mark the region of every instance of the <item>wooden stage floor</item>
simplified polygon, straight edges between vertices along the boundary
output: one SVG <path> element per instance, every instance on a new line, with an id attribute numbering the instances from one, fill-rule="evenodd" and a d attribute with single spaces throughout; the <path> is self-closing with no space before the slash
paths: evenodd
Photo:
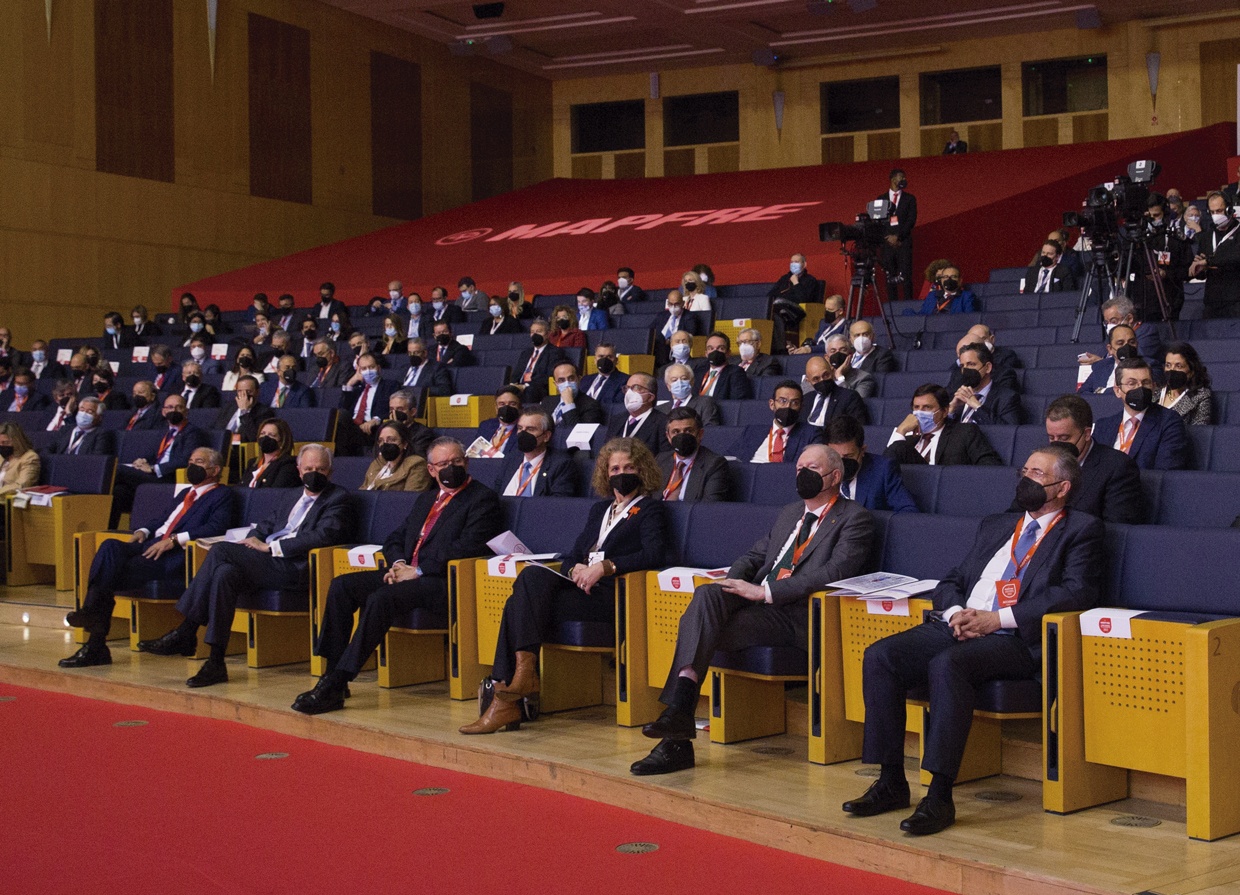
<path id="1" fill-rule="evenodd" d="M 789 851 L 970 895 L 1040 895 L 1044 893 L 1193 893 L 1215 895 L 1240 893 L 1240 836 L 1208 844 L 1186 838 L 1182 807 L 1132 799 L 1065 817 L 1043 813 L 1037 782 L 1007 775 L 960 786 L 956 793 L 958 824 L 937 836 L 916 839 L 898 832 L 900 813 L 868 819 L 847 818 L 839 809 L 840 802 L 860 794 L 871 781 L 857 761 L 822 768 L 805 761 L 805 737 L 789 735 L 721 747 L 698 737 L 696 769 L 656 778 L 633 778 L 627 768 L 654 744 L 635 729 L 617 728 L 611 708 L 601 707 L 547 716 L 515 732 L 466 739 L 455 731 L 477 715 L 474 703 L 449 700 L 445 683 L 379 691 L 371 673 L 360 676 L 346 710 L 311 718 L 290 711 L 293 698 L 314 683 L 305 664 L 256 671 L 246 668 L 243 656 L 228 659 L 230 682 L 200 691 L 183 685 L 199 662 L 131 653 L 123 641 L 113 641 L 113 665 L 76 671 L 58 669 L 56 661 L 75 650 L 59 621 L 65 601 L 44 590 L 0 588 L 0 681 L 144 707 L 223 719 L 438 767 L 549 788 Z M 1111 821 L 1133 815 L 1161 821 L 1153 827 L 1118 826 Z M 982 801 L 978 795 L 999 792 L 1003 801 Z M 909 761 L 908 778 L 916 780 L 914 762 Z"/>

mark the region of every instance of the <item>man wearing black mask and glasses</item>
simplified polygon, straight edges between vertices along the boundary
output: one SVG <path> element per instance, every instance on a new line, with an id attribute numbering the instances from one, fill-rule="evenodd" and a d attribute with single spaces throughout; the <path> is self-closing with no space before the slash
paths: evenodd
<path id="1" fill-rule="evenodd" d="M 806 647 L 808 632 L 808 597 L 828 583 L 866 572 L 874 546 L 875 528 L 872 514 L 857 502 L 839 498 L 844 463 L 836 452 L 825 445 L 809 445 L 797 459 L 796 491 L 799 499 L 785 507 L 768 533 L 730 567 L 725 579 L 697 587 L 689 605 L 680 620 L 674 657 L 660 701 L 668 707 L 656 720 L 644 726 L 643 735 L 661 740 L 651 753 L 631 766 L 633 775 L 667 774 L 694 766 L 695 713 L 703 679 L 715 653 L 757 646 Z"/>
<path id="2" fill-rule="evenodd" d="M 942 579 L 931 595 L 934 609 L 922 624 L 870 644 L 863 659 L 863 691 L 866 710 L 862 762 L 881 765 L 880 777 L 861 797 L 843 803 L 844 812 L 863 818 L 909 807 L 911 795 L 903 766 L 907 691 L 923 687 L 929 689 L 929 719 L 923 734 L 922 768 L 933 775 L 927 795 L 899 828 L 913 835 L 935 834 L 956 822 L 952 793 L 972 721 L 976 686 L 991 680 L 1031 678 L 1039 671 L 1043 614 L 1088 609 L 1098 601 L 1101 587 L 1103 524 L 1096 518 L 1065 507 L 1079 481 L 1080 471 L 1072 448 L 1053 444 L 1034 450 L 1024 465 L 1016 491 L 1017 503 L 1025 512 L 993 515 L 983 520 L 968 556 Z"/>
<path id="3" fill-rule="evenodd" d="M 1154 402 L 1154 380 L 1149 365 L 1140 358 L 1118 361 L 1113 393 L 1123 406 L 1122 412 L 1098 420 L 1094 426 L 1093 439 L 1099 443 L 1109 445 L 1131 457 L 1139 468 L 1169 470 L 1188 468 L 1188 438 L 1183 421 L 1179 414 Z"/>
<path id="4" fill-rule="evenodd" d="M 720 501 L 729 499 L 732 488 L 727 462 L 724 458 L 701 444 L 703 425 L 696 411 L 689 407 L 680 407 L 668 411 L 665 434 L 672 450 L 659 453 L 657 461 L 664 480 L 663 497 L 664 501 Z"/>

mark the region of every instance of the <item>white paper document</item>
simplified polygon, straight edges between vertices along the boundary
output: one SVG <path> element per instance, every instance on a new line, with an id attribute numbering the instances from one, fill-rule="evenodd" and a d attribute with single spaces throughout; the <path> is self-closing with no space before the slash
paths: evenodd
<path id="1" fill-rule="evenodd" d="M 712 570 L 688 567 L 673 567 L 659 572 L 657 577 L 660 589 L 666 592 L 692 593 L 695 588 L 695 577 L 705 577 L 714 580 L 726 578 L 727 569 L 716 569 Z"/>
<path id="2" fill-rule="evenodd" d="M 1084 612 L 1080 617 L 1081 632 L 1083 636 L 1105 637 L 1123 639 L 1132 639 L 1131 618 L 1144 614 L 1145 610 L 1137 610 L 1114 608 L 1097 608 Z"/>
<path id="3" fill-rule="evenodd" d="M 567 438 L 567 447 L 572 448 L 574 447 L 585 451 L 589 451 L 591 446 L 591 441 L 596 431 L 602 424 L 581 423 L 577 423 L 570 432 Z"/>

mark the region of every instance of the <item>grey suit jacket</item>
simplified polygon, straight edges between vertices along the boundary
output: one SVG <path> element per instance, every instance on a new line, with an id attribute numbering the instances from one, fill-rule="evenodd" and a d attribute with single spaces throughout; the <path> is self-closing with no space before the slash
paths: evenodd
<path id="1" fill-rule="evenodd" d="M 778 606 L 802 601 L 831 582 L 863 573 L 874 564 L 876 531 L 874 519 L 870 512 L 854 500 L 838 499 L 820 523 L 792 575 L 770 585 L 772 603 Z M 805 512 L 804 502 L 797 501 L 782 510 L 770 532 L 732 565 L 727 577 L 758 583 L 764 579 L 779 560 L 782 549 Z"/>

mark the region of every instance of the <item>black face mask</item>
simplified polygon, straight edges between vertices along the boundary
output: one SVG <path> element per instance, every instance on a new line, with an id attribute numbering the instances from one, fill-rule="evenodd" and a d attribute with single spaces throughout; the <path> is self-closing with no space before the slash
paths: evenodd
<path id="1" fill-rule="evenodd" d="M 279 443 L 277 439 L 267 435 L 259 437 L 257 444 L 261 453 L 265 455 L 275 453 L 279 447 Z"/>
<path id="2" fill-rule="evenodd" d="M 1187 388 L 1189 380 L 1186 372 L 1177 370 L 1167 371 L 1166 377 L 1168 389 L 1172 391 L 1181 391 Z"/>
<path id="3" fill-rule="evenodd" d="M 385 443 L 379 446 L 379 455 L 385 462 L 393 462 L 401 455 L 401 446 L 394 443 Z"/>
<path id="4" fill-rule="evenodd" d="M 516 445 L 519 451 L 523 453 L 529 453 L 535 451 L 538 447 L 538 437 L 532 433 L 523 431 L 517 433 L 516 438 Z"/>
<path id="5" fill-rule="evenodd" d="M 713 350 L 707 354 L 708 363 L 712 366 L 717 367 L 721 367 L 727 362 L 727 356 L 722 350 Z"/>
<path id="6" fill-rule="evenodd" d="M 776 410 L 774 414 L 774 419 L 777 424 L 784 428 L 793 426 L 799 421 L 799 409 L 791 407 L 784 407 Z"/>
<path id="7" fill-rule="evenodd" d="M 322 303 L 327 304 L 331 302 L 333 297 L 332 295 L 321 295 L 321 299 L 320 299 Z"/>
<path id="8" fill-rule="evenodd" d="M 947 292 L 954 292 L 960 288 L 960 280 L 953 278 L 948 278 L 942 281 L 943 290 Z"/>
<path id="9" fill-rule="evenodd" d="M 186 476 L 187 480 L 191 485 L 196 486 L 201 484 L 207 479 L 207 472 L 206 468 L 200 465 L 190 464 L 186 468 Z"/>
<path id="10" fill-rule="evenodd" d="M 329 480 L 327 475 L 318 471 L 311 471 L 302 475 L 301 480 L 304 487 L 310 494 L 319 494 L 327 487 Z"/>
<path id="11" fill-rule="evenodd" d="M 561 318 L 556 321 L 556 324 L 559 329 L 564 330 L 570 329 L 571 321 L 565 318 Z"/>
<path id="12" fill-rule="evenodd" d="M 1046 504 L 1049 498 L 1045 486 L 1027 477 L 1022 477 L 1018 482 L 1016 489 L 1015 500 L 1018 506 L 1027 512 L 1036 512 Z"/>
<path id="13" fill-rule="evenodd" d="M 66 395 L 58 400 L 56 403 L 62 408 L 67 408 L 72 399 L 72 395 Z M 139 409 L 146 404 L 146 399 L 135 396 L 133 402 L 135 408 Z M 139 400 L 141 400 L 142 404 L 138 404 Z"/>
<path id="14" fill-rule="evenodd" d="M 111 383 L 104 381 L 98 380 L 93 383 L 94 390 L 97 395 L 105 395 L 111 390 Z"/>
<path id="15" fill-rule="evenodd" d="M 596 360 L 596 365 L 599 373 L 605 376 L 609 375 L 617 369 L 615 363 L 610 357 L 601 357 Z"/>
<path id="16" fill-rule="evenodd" d="M 201 384 L 201 377 L 196 374 L 190 374 L 184 378 L 184 381 L 187 386 L 191 388 L 198 388 Z M 102 384 L 105 388 L 110 387 L 106 384 Z"/>
<path id="17" fill-rule="evenodd" d="M 670 442 L 673 449 L 679 456 L 684 457 L 690 456 L 698 449 L 698 440 L 692 433 L 684 432 L 673 437 Z"/>
<path id="18" fill-rule="evenodd" d="M 858 473 L 860 468 L 860 462 L 850 457 L 842 457 L 843 471 L 843 481 L 852 481 Z"/>
<path id="19" fill-rule="evenodd" d="M 13 455 L 14 449 L 12 445 L 0 446 L 0 458 L 7 460 Z"/>
<path id="20" fill-rule="evenodd" d="M 519 417 L 519 408 L 511 405 L 503 405 L 497 409 L 496 415 L 499 420 L 506 425 L 510 425 L 516 422 Z"/>
<path id="21" fill-rule="evenodd" d="M 409 413 L 403 410 L 397 410 L 391 413 L 391 418 L 396 421 L 403 424 L 407 424 L 409 420 Z"/>
<path id="22" fill-rule="evenodd" d="M 466 482 L 468 475 L 467 471 L 464 467 L 456 465 L 449 465 L 439 470 L 438 476 L 441 486 L 450 490 L 454 490 L 460 487 Z"/>
<path id="23" fill-rule="evenodd" d="M 446 347 L 452 342 L 452 335 L 445 333 L 435 335 L 435 340 L 438 345 Z"/>
<path id="24" fill-rule="evenodd" d="M 317 330 L 313 329 L 303 330 L 303 338 L 307 341 L 314 341 L 317 337 Z"/>
<path id="25" fill-rule="evenodd" d="M 409 366 L 415 368 L 423 364 L 426 358 L 422 355 L 418 354 L 409 354 Z"/>
<path id="26" fill-rule="evenodd" d="M 799 497 L 804 500 L 810 500 L 818 496 L 824 488 L 824 479 L 818 472 L 808 468 L 798 470 L 795 481 L 795 488 Z"/>
<path id="27" fill-rule="evenodd" d="M 1138 356 L 1138 348 L 1134 345 L 1130 344 L 1126 344 L 1115 350 L 1114 355 L 1118 361 L 1134 359 Z"/>
<path id="28" fill-rule="evenodd" d="M 1125 393 L 1124 401 L 1126 405 L 1138 413 L 1144 411 L 1150 407 L 1153 399 L 1153 393 L 1151 389 L 1142 387 L 1140 388 L 1132 389 Z"/>
<path id="29" fill-rule="evenodd" d="M 902 190 L 906 188 L 908 184 L 908 179 L 902 178 L 897 181 L 896 186 L 898 190 Z"/>
<path id="30" fill-rule="evenodd" d="M 323 356 L 316 356 L 315 361 L 315 365 L 320 369 L 325 369 L 329 364 L 328 359 Z"/>
<path id="31" fill-rule="evenodd" d="M 846 352 L 836 352 L 828 356 L 828 361 L 833 368 L 837 368 L 844 363 L 848 356 Z"/>
<path id="32" fill-rule="evenodd" d="M 545 336 L 540 333 L 531 333 L 530 340 L 534 347 L 540 347 L 546 342 Z"/>
<path id="33" fill-rule="evenodd" d="M 244 355 L 237 358 L 237 364 L 239 368 L 248 370 L 253 368 L 254 363 L 254 359 L 248 355 Z"/>
<path id="34" fill-rule="evenodd" d="M 972 389 L 980 387 L 982 379 L 981 373 L 977 370 L 972 368 L 962 368 L 961 375 L 961 379 L 962 385 Z"/>
<path id="35" fill-rule="evenodd" d="M 1055 261 L 1054 257 L 1050 256 L 1041 256 L 1041 266 L 1049 268 L 1055 266 Z"/>
<path id="36" fill-rule="evenodd" d="M 825 397 L 830 396 L 835 388 L 835 383 L 833 379 L 829 377 L 825 377 L 814 384 L 814 389 L 816 393 Z"/>
<path id="37" fill-rule="evenodd" d="M 178 426 L 185 421 L 185 416 L 182 412 L 174 410 L 165 414 L 165 418 L 170 426 Z"/>
<path id="38" fill-rule="evenodd" d="M 684 284 L 683 288 L 686 293 L 692 293 L 696 291 L 697 286 L 695 282 L 690 281 Z"/>
<path id="39" fill-rule="evenodd" d="M 281 379 L 288 385 L 294 384 L 297 380 L 297 374 L 296 370 L 292 368 L 287 368 L 281 375 Z"/>
<path id="40" fill-rule="evenodd" d="M 609 477 L 609 484 L 615 493 L 624 496 L 629 496 L 638 490 L 641 486 L 641 477 L 635 473 L 621 473 Z"/>
<path id="41" fill-rule="evenodd" d="M 511 290 L 508 294 L 508 299 L 511 301 L 516 302 L 520 300 L 520 293 Z"/>

